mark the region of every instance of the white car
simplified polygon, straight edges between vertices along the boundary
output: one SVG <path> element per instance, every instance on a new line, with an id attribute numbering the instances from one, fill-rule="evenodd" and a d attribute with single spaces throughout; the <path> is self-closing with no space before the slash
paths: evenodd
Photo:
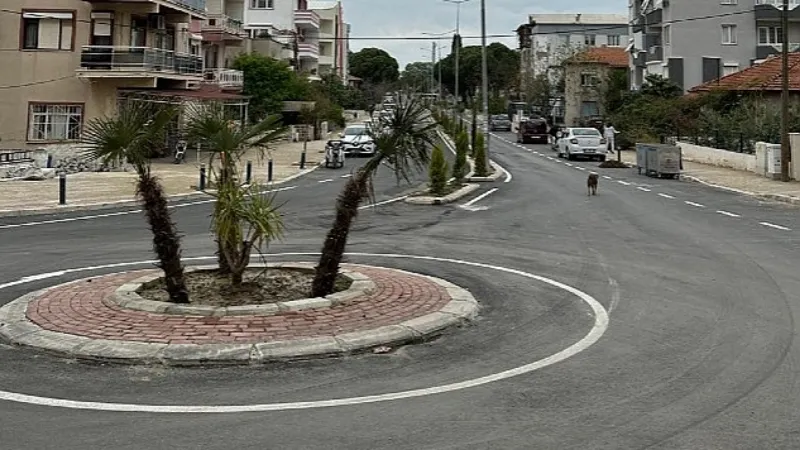
<path id="1" fill-rule="evenodd" d="M 344 147 L 344 151 L 346 155 L 356 155 L 371 156 L 375 154 L 376 150 L 375 144 L 371 136 L 369 128 L 365 125 L 350 125 L 345 128 L 340 137 Z"/>
<path id="2" fill-rule="evenodd" d="M 578 157 L 585 157 L 589 159 L 596 159 L 600 161 L 606 161 L 607 145 L 606 141 L 598 130 L 594 128 L 568 128 L 563 131 L 557 143 L 558 156 L 572 160 Z"/>

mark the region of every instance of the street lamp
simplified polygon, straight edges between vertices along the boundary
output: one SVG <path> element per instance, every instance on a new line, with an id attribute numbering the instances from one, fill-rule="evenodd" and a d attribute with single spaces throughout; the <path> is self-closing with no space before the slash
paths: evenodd
<path id="1" fill-rule="evenodd" d="M 488 81 L 487 37 L 486 28 L 486 15 L 485 0 L 480 0 L 481 37 L 482 57 L 482 94 L 484 122 L 484 144 L 485 148 L 484 155 L 485 156 L 484 167 L 489 167 L 489 144 L 490 140 L 489 117 L 489 104 Z"/>
<path id="2" fill-rule="evenodd" d="M 460 49 L 461 45 L 460 28 L 460 5 L 471 0 L 442 0 L 446 2 L 455 4 L 457 9 L 456 22 L 456 28 L 455 35 L 458 36 L 458 46 L 455 47 L 455 93 L 456 105 L 458 106 L 460 97 L 459 86 L 460 73 L 459 69 L 460 61 Z M 483 0 L 482 1 L 483 6 Z"/>

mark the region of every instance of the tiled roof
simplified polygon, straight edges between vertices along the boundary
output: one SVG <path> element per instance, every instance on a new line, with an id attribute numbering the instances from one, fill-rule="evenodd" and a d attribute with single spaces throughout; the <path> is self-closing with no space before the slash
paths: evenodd
<path id="1" fill-rule="evenodd" d="M 567 62 L 575 64 L 586 63 L 595 63 L 606 64 L 613 67 L 626 68 L 629 66 L 630 55 L 624 48 L 616 47 L 593 47 L 570 58 Z"/>
<path id="2" fill-rule="evenodd" d="M 782 87 L 782 60 L 780 56 L 774 56 L 759 64 L 692 88 L 689 92 L 705 92 L 715 90 L 758 91 L 780 91 Z M 800 53 L 789 53 L 789 89 L 793 91 L 800 91 Z"/>

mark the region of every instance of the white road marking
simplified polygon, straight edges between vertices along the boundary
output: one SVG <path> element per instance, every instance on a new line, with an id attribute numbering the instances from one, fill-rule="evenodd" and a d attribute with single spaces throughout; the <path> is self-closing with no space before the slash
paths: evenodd
<path id="1" fill-rule="evenodd" d="M 774 224 L 767 222 L 760 222 L 761 225 L 775 229 L 786 231 L 791 231 L 791 229 L 783 226 Z"/>
<path id="2" fill-rule="evenodd" d="M 594 316 L 594 322 L 590 331 L 582 338 L 563 350 L 545 358 L 520 366 L 477 378 L 426 388 L 357 397 L 331 399 L 327 400 L 241 405 L 160 405 L 109 403 L 51 398 L 5 391 L 0 391 L 0 400 L 48 407 L 115 412 L 168 413 L 190 414 L 233 413 L 294 410 L 355 405 L 414 398 L 457 391 L 484 385 L 533 372 L 565 360 L 589 348 L 603 336 L 609 325 L 609 316 L 602 304 L 588 294 L 576 288 L 546 277 L 515 269 L 475 262 L 453 259 L 416 255 L 360 253 L 347 253 L 346 256 L 382 257 L 386 258 L 423 260 L 455 264 L 487 269 L 508 273 L 545 283 L 573 294 L 589 306 Z M 145 265 L 153 261 L 112 264 L 90 268 L 69 269 L 65 272 L 78 272 L 113 267 Z M 270 256 L 318 256 L 318 253 L 277 253 Z M 188 260 L 215 260 L 216 256 L 206 257 L 184 258 Z"/>
<path id="3" fill-rule="evenodd" d="M 637 189 L 645 192 L 651 192 L 651 189 L 646 188 L 639 186 L 638 185 Z"/>
<path id="4" fill-rule="evenodd" d="M 494 165 L 498 168 L 504 173 L 506 177 L 504 181 L 504 183 L 509 183 L 512 179 L 513 178 L 511 173 L 503 167 L 494 161 L 492 161 Z"/>
<path id="5" fill-rule="evenodd" d="M 343 175 L 339 178 L 347 178 L 352 177 L 352 174 L 346 174 L 344 175 Z"/>
<path id="6" fill-rule="evenodd" d="M 605 175 L 603 175 L 602 178 L 609 180 L 613 179 L 612 178 L 612 177 Z"/>
<path id="7" fill-rule="evenodd" d="M 486 192 L 463 204 L 460 206 L 466 207 L 470 206 L 487 197 L 492 194 L 498 190 L 498 188 L 493 188 Z"/>
<path id="8" fill-rule="evenodd" d="M 582 171 L 586 171 L 586 168 L 580 166 L 576 166 L 575 168 Z"/>
<path id="9" fill-rule="evenodd" d="M 671 195 L 663 193 L 658 193 L 659 196 L 670 199 L 674 199 L 675 197 Z"/>
<path id="10" fill-rule="evenodd" d="M 566 162 L 565 161 L 565 165 L 570 166 L 568 167 L 572 167 L 573 165 L 572 163 Z"/>
<path id="11" fill-rule="evenodd" d="M 617 180 L 617 184 L 618 183 L 622 185 L 628 186 L 632 184 L 629 182 L 624 181 L 620 180 Z"/>
<path id="12" fill-rule="evenodd" d="M 334 179 L 327 179 L 323 180 L 319 180 L 318 183 L 326 183 L 334 181 Z"/>
<path id="13" fill-rule="evenodd" d="M 689 201 L 685 201 L 684 203 L 688 205 L 697 207 L 701 208 L 705 208 L 706 206 L 695 202 Z"/>
<path id="14" fill-rule="evenodd" d="M 727 216 L 736 218 L 741 217 L 740 215 L 722 210 L 717 210 L 716 212 L 719 214 Z"/>
<path id="15" fill-rule="evenodd" d="M 552 157 L 548 156 L 547 159 L 551 160 L 551 161 L 555 159 Z"/>
<path id="16" fill-rule="evenodd" d="M 372 207 L 380 206 L 397 202 L 404 200 L 409 196 L 400 196 L 402 197 L 398 197 L 378 202 L 366 205 L 361 206 L 357 209 L 364 209 Z"/>
<path id="17" fill-rule="evenodd" d="M 54 219 L 16 224 L 0 225 L 0 229 L 7 229 L 27 227 L 40 225 L 64 223 L 114 217 L 142 213 L 143 209 L 137 209 L 133 210 L 128 210 L 109 213 L 73 217 L 58 219 Z M 215 203 L 215 199 L 204 200 L 189 202 L 185 202 L 172 205 L 167 205 L 169 209 L 179 208 L 204 204 Z M 297 188 L 297 185 L 269 190 L 267 192 L 279 192 L 291 190 Z"/>

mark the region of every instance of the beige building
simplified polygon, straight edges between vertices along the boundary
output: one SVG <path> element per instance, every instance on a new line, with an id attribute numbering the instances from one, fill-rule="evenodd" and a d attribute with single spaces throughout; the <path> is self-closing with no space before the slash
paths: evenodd
<path id="1" fill-rule="evenodd" d="M 568 126 L 579 126 L 583 120 L 601 118 L 605 114 L 603 102 L 606 84 L 610 71 L 615 70 L 627 71 L 629 55 L 623 48 L 613 47 L 598 47 L 589 49 L 565 61 L 565 112 L 564 123 Z"/>
<path id="2" fill-rule="evenodd" d="M 119 97 L 135 94 L 166 96 L 172 101 L 221 99 L 227 101 L 237 100 L 238 95 L 222 92 L 221 88 L 241 88 L 241 74 L 221 71 L 219 64 L 206 71 L 203 59 L 202 33 L 211 35 L 211 28 L 202 25 L 207 18 L 205 0 L 146 0 L 105 2 L 88 0 L 3 0 L 3 8 L 12 12 L 0 12 L 0 66 L 0 149 L 33 149 L 55 144 L 63 145 L 80 141 L 83 124 L 95 118 L 114 114 Z M 231 35 L 226 21 L 221 27 L 222 43 Z"/>

